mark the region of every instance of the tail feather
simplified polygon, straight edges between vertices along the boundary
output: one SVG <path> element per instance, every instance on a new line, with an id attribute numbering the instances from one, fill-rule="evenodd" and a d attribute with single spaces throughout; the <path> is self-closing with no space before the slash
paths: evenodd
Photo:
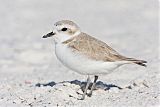
<path id="1" fill-rule="evenodd" d="M 136 61 L 138 62 L 133 62 L 135 63 L 142 66 L 146 67 L 148 66 L 144 63 L 148 63 L 145 61 Z"/>
<path id="2" fill-rule="evenodd" d="M 146 62 L 147 64 L 147 61 L 134 59 L 135 58 L 127 58 L 127 61 L 130 61 L 134 63 L 142 66 L 147 67 Z"/>

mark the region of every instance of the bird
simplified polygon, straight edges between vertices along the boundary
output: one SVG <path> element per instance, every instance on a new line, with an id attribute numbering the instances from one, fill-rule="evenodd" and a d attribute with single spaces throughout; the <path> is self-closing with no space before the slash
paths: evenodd
<path id="1" fill-rule="evenodd" d="M 147 61 L 143 60 L 139 60 L 134 58 L 127 57 L 118 53 L 117 51 L 112 48 L 104 42 L 95 38 L 95 37 L 83 32 L 78 25 L 74 22 L 70 20 L 61 20 L 54 23 L 53 28 L 51 32 L 43 36 L 43 38 L 47 38 L 49 37 L 53 38 L 55 49 L 55 54 L 58 60 L 65 66 L 73 71 L 83 75 L 86 75 L 87 77 L 85 89 L 82 96 L 81 100 L 84 100 L 86 95 L 90 97 L 91 97 L 97 81 L 99 76 L 108 74 L 112 72 L 116 69 L 123 65 L 128 64 L 135 64 L 140 65 L 146 67 L 147 65 L 146 66 Z M 94 80 L 89 93 L 87 93 L 91 80 L 90 81 L 90 76 L 94 76 Z"/>

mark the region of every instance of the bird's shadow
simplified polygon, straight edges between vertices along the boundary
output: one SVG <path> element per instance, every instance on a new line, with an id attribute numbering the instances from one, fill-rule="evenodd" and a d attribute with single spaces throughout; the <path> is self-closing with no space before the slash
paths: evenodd
<path id="1" fill-rule="evenodd" d="M 53 81 L 46 83 L 38 83 L 34 85 L 37 87 L 45 86 L 43 87 L 47 86 L 51 86 L 52 87 L 57 84 L 69 83 L 73 84 L 78 85 L 81 87 L 82 91 L 84 91 L 86 84 L 86 82 L 83 82 L 78 80 L 74 80 L 72 81 L 65 81 L 57 83 Z M 103 81 L 98 81 L 96 84 L 95 89 L 101 89 L 105 90 L 105 91 L 110 89 L 114 87 L 119 88 L 117 89 L 122 89 L 122 88 L 116 85 L 112 84 L 108 84 L 101 82 Z M 89 88 L 90 90 L 91 88 L 93 83 L 90 83 Z"/>

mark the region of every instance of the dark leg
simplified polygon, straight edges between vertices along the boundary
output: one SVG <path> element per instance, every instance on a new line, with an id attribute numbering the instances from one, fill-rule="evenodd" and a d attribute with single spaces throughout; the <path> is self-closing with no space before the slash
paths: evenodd
<path id="1" fill-rule="evenodd" d="M 89 97 L 93 96 L 92 95 L 93 90 L 95 89 L 96 81 L 98 80 L 98 76 L 95 75 L 94 81 L 92 86 L 91 89 L 91 90 L 88 94 Z"/>
<path id="2" fill-rule="evenodd" d="M 86 99 L 85 98 L 85 96 L 87 92 L 90 82 L 90 77 L 88 75 L 87 80 L 87 82 L 84 93 L 83 93 L 81 101 L 82 100 Z"/>

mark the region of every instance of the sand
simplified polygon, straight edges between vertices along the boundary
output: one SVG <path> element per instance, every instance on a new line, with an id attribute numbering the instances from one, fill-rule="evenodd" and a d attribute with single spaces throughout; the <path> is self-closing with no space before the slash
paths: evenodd
<path id="1" fill-rule="evenodd" d="M 159 69 L 160 59 L 158 51 L 159 47 L 158 40 L 158 1 L 144 0 L 133 0 L 135 1 L 123 0 L 119 1 L 115 0 L 110 1 L 102 0 L 101 1 L 95 0 L 75 0 L 71 1 L 59 0 L 55 1 L 51 0 L 16 0 L 12 1 L 6 0 L 0 3 L 0 72 L 0 107 L 51 107 L 55 106 L 102 107 L 157 107 L 160 105 L 159 100 L 160 99 L 159 94 L 160 94 L 159 85 L 160 80 Z M 145 60 L 148 61 L 147 68 L 136 65 L 127 65 L 121 67 L 114 72 L 108 75 L 104 75 L 100 76 L 92 97 L 88 97 L 84 100 L 77 100 L 83 96 L 81 96 L 82 92 L 81 87 L 84 86 L 85 82 L 87 76 L 78 74 L 75 72 L 70 70 L 62 65 L 57 59 L 54 53 L 54 45 L 52 39 L 42 39 L 43 35 L 51 31 L 55 22 L 64 19 L 69 19 L 75 21 L 81 28 L 81 30 L 107 43 L 120 53 L 127 56 Z"/>

